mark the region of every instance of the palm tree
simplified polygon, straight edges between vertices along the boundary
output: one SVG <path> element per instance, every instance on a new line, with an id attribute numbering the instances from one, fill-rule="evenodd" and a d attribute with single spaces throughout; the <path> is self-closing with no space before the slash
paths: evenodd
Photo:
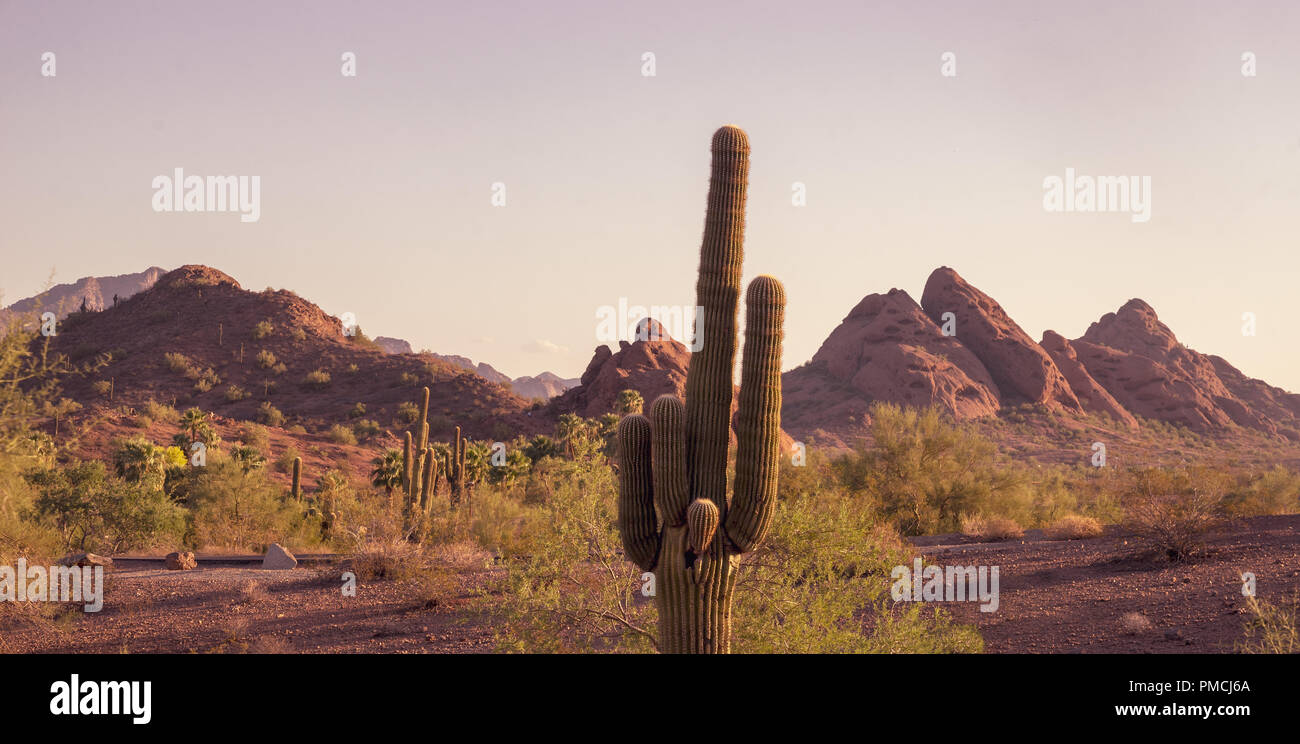
<path id="1" fill-rule="evenodd" d="M 393 449 L 389 449 L 379 456 L 372 459 L 371 464 L 375 466 L 371 472 L 371 484 L 376 487 L 385 488 L 387 495 L 391 500 L 394 489 L 402 485 L 403 473 L 403 455 L 401 451 Z"/>
<path id="2" fill-rule="evenodd" d="M 564 443 L 566 455 L 572 459 L 574 453 L 573 438 L 585 429 L 585 424 L 580 417 L 572 413 L 565 413 L 558 418 L 556 429 L 557 438 Z"/>
<path id="3" fill-rule="evenodd" d="M 114 467 L 119 477 L 131 482 L 140 483 L 153 473 L 163 473 L 164 462 L 158 447 L 146 439 L 137 438 L 125 442 L 114 454 Z"/>
<path id="4" fill-rule="evenodd" d="M 184 412 L 180 419 L 181 429 L 189 434 L 189 441 L 199 441 L 199 433 L 208 427 L 207 418 L 207 414 L 197 407 L 193 407 Z"/>
<path id="5" fill-rule="evenodd" d="M 240 446 L 233 448 L 230 452 L 230 456 L 241 468 L 246 473 L 262 467 L 266 464 L 266 460 L 256 448 L 249 446 Z"/>

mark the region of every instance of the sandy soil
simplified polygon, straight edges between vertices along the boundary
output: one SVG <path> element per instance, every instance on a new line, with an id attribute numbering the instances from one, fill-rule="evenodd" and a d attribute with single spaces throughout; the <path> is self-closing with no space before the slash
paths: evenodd
<path id="1" fill-rule="evenodd" d="M 461 589 L 444 593 L 401 582 L 358 582 L 355 598 L 342 595 L 341 568 L 301 568 L 285 571 L 203 565 L 185 573 L 157 568 L 115 570 L 108 581 L 103 609 L 97 613 L 72 613 L 56 623 L 36 623 L 0 620 L 7 652 L 108 653 L 478 653 L 492 651 L 492 628 L 475 612 L 469 588 L 483 581 L 484 575 L 464 575 Z"/>
<path id="2" fill-rule="evenodd" d="M 999 610 L 983 614 L 974 602 L 943 603 L 959 621 L 977 624 L 989 653 L 1187 653 L 1230 652 L 1242 636 L 1246 613 L 1240 574 L 1254 572 L 1260 598 L 1281 598 L 1300 593 L 1300 519 L 1300 515 L 1243 519 L 1208 540 L 1205 554 L 1181 564 L 1150 556 L 1131 538 L 1112 528 L 1104 537 L 1076 541 L 1048 540 L 1035 530 L 1015 542 L 978 543 L 957 534 L 917 538 L 916 551 L 938 565 L 999 566 Z M 8 652 L 171 653 L 478 653 L 493 651 L 491 623 L 475 593 L 490 582 L 494 569 L 463 571 L 441 588 L 389 581 L 360 582 L 355 597 L 343 596 L 339 567 L 301 567 L 287 572 L 209 563 L 186 573 L 125 562 L 110 574 L 103 611 L 91 615 L 73 611 L 54 621 L 34 623 L 13 614 L 0 615 L 1 650 Z M 1146 619 L 1134 624 L 1134 612 Z"/>
<path id="3" fill-rule="evenodd" d="M 980 613 L 977 603 L 944 603 L 959 621 L 976 623 L 990 653 L 1220 653 L 1233 651 L 1233 644 L 1243 638 L 1243 623 L 1247 618 L 1240 574 L 1255 573 L 1259 599 L 1280 599 L 1300 592 L 1300 515 L 1249 518 L 1238 522 L 1208 540 L 1205 554 L 1180 564 L 1147 555 L 1132 539 L 1113 529 L 1105 536 L 1089 540 L 1046 541 L 1039 531 L 1029 531 L 1024 542 L 968 543 L 959 536 L 928 537 L 916 540 L 918 552 L 939 565 L 999 565 L 1000 601 L 997 612 Z M 1124 617 L 1137 612 L 1150 623 L 1148 629 Z"/>

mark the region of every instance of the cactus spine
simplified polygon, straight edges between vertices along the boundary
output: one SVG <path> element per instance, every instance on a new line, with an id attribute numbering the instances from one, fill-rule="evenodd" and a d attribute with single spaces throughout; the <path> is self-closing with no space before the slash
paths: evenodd
<path id="1" fill-rule="evenodd" d="M 730 649 L 730 617 L 736 572 L 743 554 L 757 548 L 767 533 L 774 513 L 778 470 L 781 391 L 780 366 L 785 295 L 781 283 L 768 275 L 754 278 L 746 293 L 747 320 L 737 427 L 737 464 L 732 496 L 726 492 L 733 368 L 736 346 L 749 148 L 746 134 L 728 125 L 715 132 L 712 143 L 712 168 L 697 287 L 697 305 L 703 306 L 703 348 L 693 354 L 687 378 L 685 403 L 672 395 L 661 396 L 652 403 L 650 415 L 630 414 L 619 423 L 619 529 L 628 558 L 656 576 L 660 651 L 668 653 L 727 653 Z"/>
<path id="2" fill-rule="evenodd" d="M 295 457 L 292 468 L 292 477 L 291 494 L 294 499 L 301 499 L 301 466 L 302 462 L 301 457 Z"/>

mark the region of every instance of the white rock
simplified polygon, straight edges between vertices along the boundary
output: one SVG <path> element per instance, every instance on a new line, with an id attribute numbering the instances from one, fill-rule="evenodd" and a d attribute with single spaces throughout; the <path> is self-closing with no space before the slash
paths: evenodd
<path id="1" fill-rule="evenodd" d="M 264 569 L 277 570 L 292 569 L 297 566 L 297 561 L 293 554 L 277 543 L 271 545 L 268 549 L 265 555 L 262 567 Z"/>

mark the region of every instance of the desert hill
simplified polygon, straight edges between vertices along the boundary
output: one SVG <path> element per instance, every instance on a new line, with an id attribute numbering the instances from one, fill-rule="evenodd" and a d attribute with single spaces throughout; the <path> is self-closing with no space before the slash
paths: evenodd
<path id="1" fill-rule="evenodd" d="M 63 385 L 68 396 L 85 402 L 105 398 L 103 381 L 111 382 L 114 405 L 140 406 L 151 400 L 183 407 L 196 406 L 234 420 L 256 420 L 264 401 L 284 413 L 287 425 L 301 424 L 311 432 L 350 421 L 348 412 L 361 402 L 365 417 L 392 428 L 399 404 L 415 400 L 422 385 L 431 388 L 430 417 L 436 438 L 460 424 L 475 439 L 541 429 L 538 421 L 526 413 L 530 403 L 506 388 L 430 355 L 389 355 L 362 336 L 344 336 L 341 321 L 288 290 L 249 292 L 227 275 L 210 267 L 189 265 L 165 274 L 150 288 L 99 312 L 74 313 L 61 324 L 52 348 L 83 364 L 106 354 L 110 362 L 89 379 L 68 378 Z"/>

